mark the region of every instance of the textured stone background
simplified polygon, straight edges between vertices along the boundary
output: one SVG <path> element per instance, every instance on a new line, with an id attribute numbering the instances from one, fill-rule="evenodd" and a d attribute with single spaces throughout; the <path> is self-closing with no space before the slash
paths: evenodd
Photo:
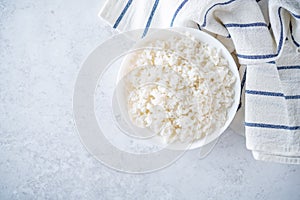
<path id="1" fill-rule="evenodd" d="M 85 149 L 81 143 L 75 129 L 72 114 L 72 96 L 73 88 L 80 65 L 92 49 L 112 35 L 114 31 L 96 16 L 104 0 L 0 0 L 0 183 L 0 199 L 183 199 L 279 199 L 300 200 L 300 166 L 284 165 L 254 161 L 250 152 L 246 150 L 244 138 L 228 130 L 223 136 L 211 154 L 203 160 L 199 159 L 197 150 L 189 152 L 174 164 L 166 169 L 154 173 L 142 175 L 135 175 L 120 173 L 106 167 L 92 157 Z"/>

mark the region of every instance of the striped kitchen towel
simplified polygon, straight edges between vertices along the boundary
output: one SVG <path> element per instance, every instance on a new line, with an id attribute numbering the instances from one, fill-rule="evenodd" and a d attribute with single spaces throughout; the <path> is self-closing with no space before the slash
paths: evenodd
<path id="1" fill-rule="evenodd" d="M 193 27 L 209 33 L 219 39 L 237 59 L 240 69 L 243 94 L 237 118 L 244 124 L 247 148 L 252 151 L 255 159 L 276 162 L 300 164 L 300 0 L 294 0 L 224 0 L 121 0 L 107 0 L 99 15 L 115 28 L 122 31 L 141 28 L 145 29 L 142 35 L 146 35 L 150 28 L 165 28 L 175 26 Z"/>

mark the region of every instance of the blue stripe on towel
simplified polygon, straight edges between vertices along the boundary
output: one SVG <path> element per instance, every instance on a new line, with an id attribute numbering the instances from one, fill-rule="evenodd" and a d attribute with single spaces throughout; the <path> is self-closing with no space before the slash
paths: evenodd
<path id="1" fill-rule="evenodd" d="M 300 69 L 300 65 L 296 65 L 298 66 L 278 66 L 277 68 L 278 70 L 282 70 L 295 69 Z"/>
<path id="2" fill-rule="evenodd" d="M 278 12 L 279 19 L 281 28 L 280 31 L 280 37 L 279 44 L 277 48 L 277 53 L 278 55 L 281 50 L 283 43 L 283 25 L 281 16 L 280 12 L 281 14 L 281 7 L 279 7 Z"/>
<path id="3" fill-rule="evenodd" d="M 250 23 L 244 24 L 232 23 L 224 24 L 224 26 L 228 28 L 231 27 L 236 27 L 240 28 L 249 27 L 267 27 L 269 26 L 265 23 L 261 22 L 257 22 L 255 23 Z"/>
<path id="4" fill-rule="evenodd" d="M 145 28 L 143 34 L 142 38 L 143 37 L 147 34 L 147 33 L 152 21 L 152 19 L 154 15 L 159 2 L 159 0 L 156 0 L 153 6 L 149 17 Z"/>
<path id="5" fill-rule="evenodd" d="M 201 26 L 201 27 L 205 27 L 206 25 L 207 15 L 210 10 L 216 6 L 221 5 L 226 5 L 231 3 L 235 1 L 236 0 L 230 0 L 230 1 L 219 3 L 214 4 L 214 5 L 207 9 L 207 10 L 204 16 L 204 21 L 202 25 Z"/>
<path id="6" fill-rule="evenodd" d="M 300 15 L 292 13 L 292 14 L 295 18 L 299 18 L 300 20 Z"/>
<path id="7" fill-rule="evenodd" d="M 263 91 L 249 90 L 244 91 L 246 92 L 246 94 L 260 95 L 269 96 L 277 96 L 284 97 L 284 94 L 282 93 L 271 92 Z"/>
<path id="8" fill-rule="evenodd" d="M 281 14 L 281 7 L 279 7 L 278 12 L 278 14 L 280 22 L 281 27 L 280 38 L 279 43 L 277 49 L 277 53 L 275 54 L 259 55 L 247 55 L 237 54 L 237 57 L 247 59 L 260 59 L 273 58 L 277 56 L 278 56 L 278 55 L 282 48 L 283 44 L 283 27 L 281 15 L 280 12 Z"/>
<path id="9" fill-rule="evenodd" d="M 284 97 L 286 99 L 300 99 L 300 95 L 290 95 L 286 96 L 282 93 L 272 92 L 264 91 L 250 90 L 246 90 L 245 92 L 246 94 L 259 95 L 267 96 L 280 97 Z"/>
<path id="10" fill-rule="evenodd" d="M 257 123 L 253 123 L 245 122 L 245 126 L 250 127 L 266 128 L 277 129 L 292 130 L 296 130 L 300 129 L 300 126 L 291 126 L 281 125 L 273 124 Z"/>
<path id="11" fill-rule="evenodd" d="M 189 0 L 184 0 L 179 6 L 175 12 L 172 19 L 170 26 L 172 27 L 175 19 L 177 16 L 177 15 L 182 8 L 188 1 Z"/>
<path id="12" fill-rule="evenodd" d="M 126 5 L 122 11 L 120 15 L 117 19 L 114 25 L 113 24 L 113 28 L 117 28 L 120 22 L 130 6 L 133 0 L 128 0 L 127 4 Z"/>
<path id="13" fill-rule="evenodd" d="M 296 46 L 296 47 L 300 47 L 300 45 L 295 39 L 293 35 L 293 31 L 292 28 L 293 30 L 292 25 L 290 21 L 290 30 L 291 38 L 293 42 Z"/>
<path id="14" fill-rule="evenodd" d="M 241 58 L 250 59 L 260 59 L 273 58 L 277 56 L 279 54 L 274 54 L 260 55 L 247 55 L 237 54 L 236 53 L 237 57 Z"/>
<path id="15" fill-rule="evenodd" d="M 294 95 L 292 96 L 285 96 L 285 99 L 300 99 L 300 95 Z"/>

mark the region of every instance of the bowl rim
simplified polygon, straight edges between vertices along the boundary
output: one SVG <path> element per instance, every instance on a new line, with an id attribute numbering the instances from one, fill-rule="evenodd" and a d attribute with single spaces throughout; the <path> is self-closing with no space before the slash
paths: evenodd
<path id="1" fill-rule="evenodd" d="M 168 148 L 173 149 L 182 150 L 182 148 L 189 150 L 196 149 L 204 146 L 214 141 L 220 137 L 230 125 L 234 118 L 237 111 L 240 100 L 241 87 L 240 82 L 240 78 L 238 68 L 234 59 L 231 54 L 228 50 L 219 40 L 207 33 L 200 30 L 194 28 L 182 27 L 170 27 L 172 28 L 161 29 L 157 29 L 153 32 L 149 32 L 146 37 L 145 37 L 136 43 L 135 48 L 138 48 L 147 43 L 154 40 L 161 39 L 166 36 L 166 34 L 170 31 L 178 34 L 185 35 L 187 32 L 198 41 L 205 43 L 220 50 L 221 54 L 228 62 L 228 66 L 231 71 L 236 79 L 233 87 L 234 89 L 234 95 L 233 102 L 231 106 L 227 112 L 227 119 L 224 125 L 219 129 L 217 129 L 213 132 L 207 135 L 202 139 L 196 140 L 191 143 L 188 147 L 185 144 L 183 148 L 180 144 L 170 145 L 169 144 Z M 124 57 L 119 70 L 117 77 L 117 82 L 125 75 L 125 71 L 126 67 L 130 62 L 130 53 Z M 154 138 L 154 143 L 158 144 L 157 138 L 162 138 L 158 136 Z M 152 141 L 153 144 L 153 140 L 148 140 Z"/>

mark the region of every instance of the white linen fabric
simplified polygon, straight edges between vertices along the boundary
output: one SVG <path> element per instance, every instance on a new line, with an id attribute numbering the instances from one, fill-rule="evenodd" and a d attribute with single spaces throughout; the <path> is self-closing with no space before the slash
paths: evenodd
<path id="1" fill-rule="evenodd" d="M 153 0 L 108 0 L 98 15 L 119 31 L 123 31 L 144 28 L 143 37 L 147 34 L 149 28 L 165 28 L 175 26 L 193 27 L 209 33 L 221 41 L 235 57 L 240 68 L 242 91 L 241 103 L 234 124 L 240 126 L 240 132 L 245 131 L 241 127 L 245 127 L 246 147 L 253 152 L 254 159 L 284 163 L 300 164 L 300 0 L 264 0 L 258 1 L 250 0 Z"/>

